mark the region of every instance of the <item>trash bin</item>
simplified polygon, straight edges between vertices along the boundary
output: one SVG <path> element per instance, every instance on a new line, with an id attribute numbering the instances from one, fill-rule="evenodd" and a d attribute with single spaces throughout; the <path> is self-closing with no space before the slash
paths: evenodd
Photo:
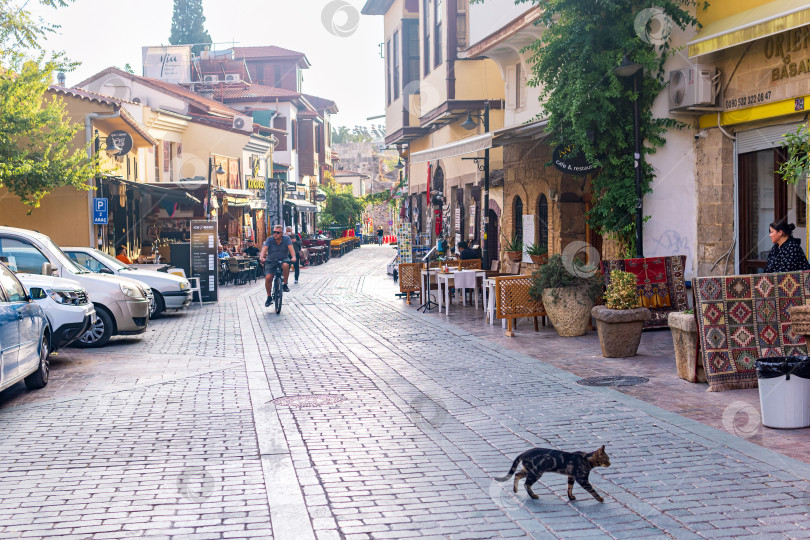
<path id="1" fill-rule="evenodd" d="M 763 425 L 773 428 L 802 428 L 810 426 L 810 356 L 793 356 L 791 357 L 772 357 L 757 359 L 756 364 Z"/>

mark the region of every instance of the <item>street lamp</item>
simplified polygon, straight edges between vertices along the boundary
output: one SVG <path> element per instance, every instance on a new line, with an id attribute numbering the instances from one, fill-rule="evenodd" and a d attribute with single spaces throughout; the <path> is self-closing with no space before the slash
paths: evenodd
<path id="1" fill-rule="evenodd" d="M 490 160 L 489 147 L 484 150 L 483 164 L 479 164 L 479 158 L 471 158 L 476 164 L 479 170 L 484 172 L 484 198 L 482 208 L 484 219 L 484 230 L 481 235 L 481 243 L 483 268 L 488 269 L 490 266 L 489 255 L 486 236 L 489 223 L 489 217 L 488 213 L 489 203 L 490 173 Z M 473 115 L 468 112 L 467 117 L 461 125 L 464 129 L 469 130 L 476 129 L 478 122 L 474 121 L 473 118 L 478 118 L 482 119 L 485 134 L 489 132 L 489 119 L 490 105 L 488 101 L 484 104 L 484 113 L 481 115 Z"/>
<path id="2" fill-rule="evenodd" d="M 206 218 L 209 222 L 211 219 L 212 208 L 211 206 L 212 176 L 211 177 L 213 171 L 218 175 L 224 174 L 226 171 L 219 165 L 215 172 L 213 161 L 211 157 L 209 157 L 208 176 L 207 210 Z"/>
<path id="3" fill-rule="evenodd" d="M 642 65 L 633 62 L 625 55 L 620 65 L 613 70 L 616 75 L 623 78 L 632 77 L 633 89 L 635 97 L 633 104 L 634 153 L 635 184 L 637 197 L 636 206 L 636 257 L 643 258 L 643 242 L 642 227 L 643 223 L 642 168 L 643 164 L 641 151 L 642 139 L 641 141 L 640 122 L 639 97 L 640 86 L 639 79 L 643 77 Z"/>

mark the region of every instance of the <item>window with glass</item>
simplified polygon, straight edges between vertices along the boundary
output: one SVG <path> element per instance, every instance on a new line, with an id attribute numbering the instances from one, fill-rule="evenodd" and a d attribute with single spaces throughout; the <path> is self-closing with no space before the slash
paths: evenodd
<path id="1" fill-rule="evenodd" d="M 41 274 L 44 263 L 50 262 L 37 248 L 30 244 L 11 238 L 0 238 L 0 255 L 9 268 L 14 272 L 20 273 Z"/>
<path id="2" fill-rule="evenodd" d="M 396 30 L 393 36 L 392 55 L 393 55 L 391 60 L 392 64 L 393 74 L 392 82 L 393 86 L 393 100 L 398 100 L 400 93 L 400 59 L 399 36 L 399 32 Z"/>
<path id="3" fill-rule="evenodd" d="M 521 199 L 518 195 L 516 198 L 515 196 L 513 216 L 514 228 L 514 236 L 521 245 L 523 241 L 523 204 Z"/>
<path id="4" fill-rule="evenodd" d="M 430 52 L 431 20 L 430 13 L 430 0 L 423 0 L 423 53 L 424 71 L 423 76 L 427 76 L 431 72 Z"/>
<path id="5" fill-rule="evenodd" d="M 67 254 L 74 262 L 87 269 L 97 274 L 104 266 L 97 260 L 88 254 L 80 252 L 68 252 Z"/>
<path id="6" fill-rule="evenodd" d="M 443 22 L 442 7 L 443 3 L 442 0 L 435 0 L 434 7 L 434 64 L 437 68 L 443 61 L 442 48 L 442 20 Z"/>
<path id="7" fill-rule="evenodd" d="M 391 61 L 391 42 L 390 40 L 386 42 L 385 50 L 386 62 L 386 101 L 389 106 L 392 101 L 392 84 Z"/>
<path id="8" fill-rule="evenodd" d="M 548 244 L 549 227 L 548 226 L 548 203 L 545 195 L 541 194 L 538 200 L 537 211 L 538 233 L 538 245 L 547 248 Z"/>
<path id="9" fill-rule="evenodd" d="M 26 301 L 26 293 L 24 288 L 13 273 L 6 268 L 0 265 L 0 290 L 5 290 L 6 297 L 8 302 L 22 302 Z M 0 300 L 2 300 L 2 293 L 0 291 Z"/>

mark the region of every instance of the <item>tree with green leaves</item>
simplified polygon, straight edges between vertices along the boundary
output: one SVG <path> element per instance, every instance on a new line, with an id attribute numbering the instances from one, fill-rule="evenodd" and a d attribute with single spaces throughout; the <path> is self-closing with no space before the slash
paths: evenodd
<path id="1" fill-rule="evenodd" d="M 617 237 L 626 255 L 635 254 L 635 214 L 637 201 L 634 176 L 633 102 L 638 97 L 641 118 L 642 156 L 649 156 L 664 144 L 667 130 L 685 127 L 682 123 L 670 118 L 654 118 L 652 112 L 653 101 L 665 87 L 664 64 L 675 51 L 671 45 L 670 34 L 675 27 L 683 29 L 699 24 L 690 10 L 706 8 L 707 3 L 699 0 L 515 0 L 519 2 L 533 1 L 543 7 L 540 23 L 546 27 L 542 37 L 527 48 L 533 76 L 527 84 L 543 88 L 540 99 L 544 116 L 548 116 L 551 144 L 571 144 L 583 151 L 589 162 L 599 168 L 592 181 L 593 203 L 586 219 L 597 232 Z M 633 91 L 631 82 L 613 72 L 625 56 L 644 67 L 638 96 Z M 645 158 L 643 172 L 642 193 L 649 193 L 656 173 Z"/>
<path id="2" fill-rule="evenodd" d="M 57 52 L 47 57 L 39 43 L 59 27 L 33 17 L 30 11 L 20 7 L 12 0 L 0 0 L 0 188 L 6 188 L 32 208 L 38 207 L 42 197 L 57 187 L 72 186 L 78 189 L 88 189 L 87 181 L 93 174 L 93 164 L 87 156 L 86 148 L 76 149 L 73 142 L 74 136 L 84 126 L 68 123 L 62 99 L 45 95 L 57 71 L 70 71 L 77 65 L 65 59 L 63 54 Z M 41 6 L 55 8 L 68 6 L 68 0 L 38 0 Z"/>
<path id="3" fill-rule="evenodd" d="M 345 228 L 354 228 L 354 225 L 361 219 L 365 204 L 363 200 L 352 195 L 351 186 L 343 186 L 335 184 L 333 185 L 324 185 L 319 188 L 326 194 L 326 199 L 322 208 L 322 212 L 318 214 L 319 228 L 325 230 L 334 223 L 337 226 Z"/>
<path id="4" fill-rule="evenodd" d="M 169 40 L 170 44 L 174 45 L 187 44 L 195 44 L 192 48 L 193 54 L 198 55 L 203 50 L 206 44 L 211 44 L 212 40 L 204 25 L 206 19 L 203 13 L 202 0 L 174 0 L 174 4 L 172 20 L 171 33 Z"/>

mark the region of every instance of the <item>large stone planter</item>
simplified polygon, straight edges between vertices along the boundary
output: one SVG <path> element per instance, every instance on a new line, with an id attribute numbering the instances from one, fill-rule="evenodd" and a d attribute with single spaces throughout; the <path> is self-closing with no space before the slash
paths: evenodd
<path id="1" fill-rule="evenodd" d="M 574 337 L 584 335 L 590 323 L 591 310 L 594 304 L 583 289 L 571 287 L 562 288 L 545 289 L 542 296 L 543 304 L 550 320 L 558 334 L 563 337 Z"/>
<path id="2" fill-rule="evenodd" d="M 697 323 L 694 314 L 678 312 L 670 312 L 668 316 L 668 324 L 672 334 L 675 354 L 676 368 L 678 377 L 693 383 L 703 383 L 707 382 L 703 364 L 695 358 L 698 344 Z"/>
<path id="3" fill-rule="evenodd" d="M 635 356 L 639 346 L 644 322 L 652 316 L 648 308 L 638 308 L 622 310 L 614 310 L 601 305 L 593 307 L 591 313 L 596 320 L 598 333 L 603 356 L 607 358 L 618 358 Z"/>

